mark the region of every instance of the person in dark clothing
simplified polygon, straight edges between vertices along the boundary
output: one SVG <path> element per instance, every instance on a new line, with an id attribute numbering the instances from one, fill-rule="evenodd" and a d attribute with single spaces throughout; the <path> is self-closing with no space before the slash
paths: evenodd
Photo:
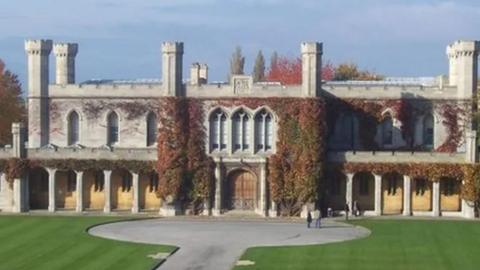
<path id="1" fill-rule="evenodd" d="M 310 212 L 311 211 L 308 211 L 307 218 L 307 228 L 311 228 L 310 227 L 312 220 L 312 216 Z"/>
<path id="2" fill-rule="evenodd" d="M 348 218 L 349 212 L 350 211 L 348 203 L 346 203 L 345 206 L 345 218 L 348 222 Z"/>

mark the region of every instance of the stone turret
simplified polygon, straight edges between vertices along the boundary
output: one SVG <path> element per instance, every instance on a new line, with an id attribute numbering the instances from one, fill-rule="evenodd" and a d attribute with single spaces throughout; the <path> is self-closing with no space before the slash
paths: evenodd
<path id="1" fill-rule="evenodd" d="M 183 42 L 164 42 L 162 45 L 162 85 L 165 96 L 183 96 L 183 78 L 182 74 L 183 50 Z"/>
<path id="2" fill-rule="evenodd" d="M 196 86 L 194 85 L 199 85 L 206 84 L 208 81 L 208 66 L 205 64 L 193 63 L 190 69 L 190 84 Z"/>
<path id="3" fill-rule="evenodd" d="M 318 96 L 321 88 L 321 73 L 322 61 L 323 47 L 322 43 L 314 42 L 305 42 L 301 44 L 302 71 L 302 96 L 307 97 L 313 97 Z"/>
<path id="4" fill-rule="evenodd" d="M 457 77 L 457 82 L 458 92 L 461 97 L 467 99 L 471 99 L 472 97 L 476 97 L 477 90 L 478 70 L 478 57 L 480 45 L 479 41 L 459 41 L 456 45 L 457 61 L 456 65 Z"/>
<path id="5" fill-rule="evenodd" d="M 54 53 L 56 57 L 56 84 L 66 85 L 67 84 L 75 84 L 75 58 L 78 52 L 78 44 L 72 43 L 56 43 L 53 47 Z"/>
<path id="6" fill-rule="evenodd" d="M 29 147 L 34 148 L 48 144 L 48 136 L 49 132 L 48 125 L 48 96 L 49 74 L 49 56 L 52 49 L 52 40 L 27 40 L 25 43 L 25 49 L 27 54 L 28 62 L 28 129 L 30 134 L 28 139 L 29 143 Z"/>
<path id="7" fill-rule="evenodd" d="M 446 52 L 449 62 L 449 72 L 448 81 L 450 86 L 456 86 L 457 84 L 457 72 L 456 67 L 457 57 L 455 48 L 454 44 L 447 46 Z"/>

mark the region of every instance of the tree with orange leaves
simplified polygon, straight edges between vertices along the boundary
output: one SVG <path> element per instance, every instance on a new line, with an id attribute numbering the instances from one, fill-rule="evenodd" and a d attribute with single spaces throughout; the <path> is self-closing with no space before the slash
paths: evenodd
<path id="1" fill-rule="evenodd" d="M 11 128 L 12 123 L 22 121 L 25 115 L 25 108 L 22 96 L 21 86 L 17 76 L 5 68 L 4 62 L 0 59 L 0 145 L 10 144 L 12 139 Z"/>

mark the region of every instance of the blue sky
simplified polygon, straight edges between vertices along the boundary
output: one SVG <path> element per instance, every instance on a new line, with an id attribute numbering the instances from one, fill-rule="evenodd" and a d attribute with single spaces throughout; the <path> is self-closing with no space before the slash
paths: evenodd
<path id="1" fill-rule="evenodd" d="M 79 43 L 79 53 L 77 57 L 77 80 L 82 81 L 93 78 L 160 78 L 160 45 L 162 41 L 177 40 L 185 42 L 184 66 L 188 67 L 194 61 L 207 62 L 210 67 L 211 80 L 224 80 L 228 71 L 228 60 L 235 46 L 240 44 L 247 59 L 246 71 L 250 72 L 256 52 L 261 49 L 268 56 L 274 50 L 286 55 L 295 56 L 299 54 L 299 44 L 303 41 L 324 41 L 324 58 L 334 63 L 352 61 L 363 67 L 391 76 L 430 76 L 448 72 L 444 46 L 455 39 L 480 39 L 480 1 L 404 0 L 343 0 L 161 0 L 84 0 L 80 1 L 64 0 L 3 0 L 0 6 L 0 56 L 11 70 L 20 75 L 21 81 L 25 83 L 26 60 L 22 42 L 27 38 L 48 38 L 58 41 L 71 41 Z"/>

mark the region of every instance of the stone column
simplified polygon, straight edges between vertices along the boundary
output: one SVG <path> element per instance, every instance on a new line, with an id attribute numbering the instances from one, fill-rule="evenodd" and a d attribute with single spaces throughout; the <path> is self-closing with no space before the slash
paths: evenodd
<path id="1" fill-rule="evenodd" d="M 47 169 L 49 176 L 49 200 L 48 211 L 51 212 L 55 212 L 56 208 L 56 183 L 55 175 L 57 170 L 52 168 L 47 168 Z"/>
<path id="2" fill-rule="evenodd" d="M 260 205 L 259 209 L 262 216 L 267 216 L 267 188 L 266 169 L 266 161 L 262 161 L 260 164 Z"/>
<path id="3" fill-rule="evenodd" d="M 321 87 L 321 72 L 322 64 L 323 44 L 315 42 L 305 42 L 301 44 L 302 73 L 302 97 L 315 97 L 319 95 L 319 91 Z"/>
<path id="4" fill-rule="evenodd" d="M 277 217 L 278 215 L 277 205 L 275 201 L 272 200 L 271 202 L 271 206 L 269 210 L 269 217 Z"/>
<path id="5" fill-rule="evenodd" d="M 432 183 L 432 215 L 436 217 L 439 216 L 440 216 L 441 207 L 440 206 L 440 182 L 438 181 L 436 181 Z"/>
<path id="6" fill-rule="evenodd" d="M 351 212 L 353 209 L 353 180 L 354 174 L 352 173 L 347 173 L 346 176 L 346 205 L 347 203 Z"/>
<path id="7" fill-rule="evenodd" d="M 140 189 L 139 182 L 139 174 L 134 172 L 131 172 L 132 176 L 133 192 L 133 200 L 132 213 L 139 213 L 139 193 Z"/>
<path id="8" fill-rule="evenodd" d="M 213 216 L 218 216 L 221 214 L 222 206 L 222 181 L 221 164 L 221 160 L 216 162 L 215 171 L 215 193 Z"/>
<path id="9" fill-rule="evenodd" d="M 82 212 L 84 208 L 83 199 L 83 188 L 84 190 L 83 183 L 83 176 L 84 172 L 82 171 L 76 171 L 76 212 L 82 213 L 80 212 Z"/>
<path id="10" fill-rule="evenodd" d="M 412 214 L 411 201 L 411 180 L 410 176 L 406 175 L 404 175 L 403 195 L 403 215 L 405 216 L 409 216 Z"/>
<path id="11" fill-rule="evenodd" d="M 380 175 L 374 174 L 375 182 L 375 202 L 374 207 L 375 205 L 375 215 L 380 216 L 382 213 L 382 176 Z"/>
<path id="12" fill-rule="evenodd" d="M 111 181 L 111 177 L 112 171 L 110 170 L 104 170 L 104 195 L 105 199 L 104 210 L 105 213 L 110 213 L 111 211 L 111 188 L 112 184 Z"/>
<path id="13" fill-rule="evenodd" d="M 13 182 L 13 203 L 12 212 L 17 213 L 19 213 L 23 211 L 23 207 L 22 203 L 23 203 L 22 197 L 23 192 L 22 191 L 22 179 L 20 178 L 15 178 Z"/>

